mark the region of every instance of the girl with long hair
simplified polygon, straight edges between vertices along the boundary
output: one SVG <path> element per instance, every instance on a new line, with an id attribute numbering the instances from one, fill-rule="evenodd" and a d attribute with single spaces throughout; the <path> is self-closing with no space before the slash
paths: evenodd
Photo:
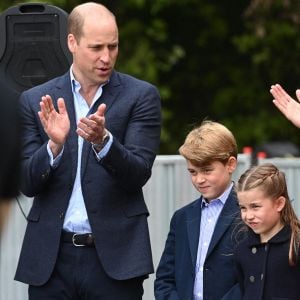
<path id="1" fill-rule="evenodd" d="M 243 296 L 243 300 L 279 300 L 300 299 L 300 265 L 299 260 L 300 222 L 293 208 L 288 195 L 287 186 L 285 176 L 274 164 L 266 163 L 249 169 L 241 176 L 237 184 L 238 203 L 241 211 L 241 217 L 245 225 L 246 237 L 236 248 L 235 257 L 239 280 Z"/>

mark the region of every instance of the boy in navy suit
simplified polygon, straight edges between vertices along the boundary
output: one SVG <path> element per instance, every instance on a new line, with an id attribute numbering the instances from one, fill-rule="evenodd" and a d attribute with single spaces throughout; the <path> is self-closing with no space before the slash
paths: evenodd
<path id="1" fill-rule="evenodd" d="M 200 126 L 194 129 L 188 134 L 184 143 L 179 150 L 180 154 L 186 159 L 188 169 L 193 185 L 201 194 L 200 198 L 176 211 L 171 220 L 170 229 L 162 256 L 157 270 L 155 284 L 155 298 L 159 300 L 167 299 L 198 300 L 213 300 L 228 299 L 232 300 L 239 299 L 239 294 L 233 261 L 233 251 L 235 243 L 235 233 L 239 213 L 232 175 L 237 165 L 237 145 L 233 134 L 224 126 L 218 123 L 210 121 L 204 121 Z"/>

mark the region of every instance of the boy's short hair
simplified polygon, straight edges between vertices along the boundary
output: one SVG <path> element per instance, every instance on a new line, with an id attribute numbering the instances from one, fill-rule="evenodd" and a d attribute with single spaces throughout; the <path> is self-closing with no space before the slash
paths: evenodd
<path id="1" fill-rule="evenodd" d="M 179 153 L 186 159 L 190 161 L 194 164 L 203 166 L 208 164 L 214 161 L 219 161 L 225 164 L 231 156 L 237 158 L 238 153 L 237 144 L 235 138 L 230 130 L 223 125 L 219 123 L 207 120 L 201 123 L 201 125 L 193 129 L 187 136 L 183 145 L 179 149 Z"/>

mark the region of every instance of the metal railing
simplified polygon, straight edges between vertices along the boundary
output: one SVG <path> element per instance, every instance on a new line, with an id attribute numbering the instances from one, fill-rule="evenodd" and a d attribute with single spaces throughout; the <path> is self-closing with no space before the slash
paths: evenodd
<path id="1" fill-rule="evenodd" d="M 186 162 L 180 155 L 161 155 L 156 157 L 152 172 L 152 176 L 144 188 L 144 192 L 147 205 L 150 212 L 150 217 L 148 217 L 154 264 L 156 268 L 163 250 L 169 227 L 170 219 L 175 210 L 198 198 L 199 194 L 192 185 L 189 174 L 186 168 Z M 27 285 L 14 281 L 13 279 L 22 242 L 26 226 L 26 221 L 16 201 L 12 205 L 8 223 L 3 232 L 0 247 L 0 300 L 27 300 Z M 297 213 L 300 214 L 300 201 L 297 201 L 297 196 L 300 192 L 300 184 L 297 183 L 300 178 L 300 158 L 275 158 L 273 159 L 259 159 L 257 163 L 271 162 L 277 165 L 286 174 L 289 193 Z M 238 166 L 233 176 L 235 182 L 239 177 L 251 164 L 251 156 L 247 154 L 239 154 L 238 159 Z M 153 286 L 154 274 L 152 274 L 149 279 L 145 281 L 144 286 L 145 291 L 143 300 L 153 300 Z M 25 213 L 28 213 L 32 202 L 30 198 L 25 197 L 21 197 L 20 202 Z"/>

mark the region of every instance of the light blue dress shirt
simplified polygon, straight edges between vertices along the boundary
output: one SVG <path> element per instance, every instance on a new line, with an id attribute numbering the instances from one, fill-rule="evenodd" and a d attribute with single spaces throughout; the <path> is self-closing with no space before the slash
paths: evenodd
<path id="1" fill-rule="evenodd" d="M 84 141 L 82 137 L 78 136 L 78 148 L 77 169 L 76 176 L 71 196 L 65 217 L 63 227 L 64 230 L 79 233 L 88 233 L 92 232 L 88 218 L 84 200 L 82 192 L 80 172 L 81 168 L 81 161 L 83 142 Z M 79 82 L 75 80 L 71 67 L 70 71 L 71 83 L 74 101 L 76 120 L 77 124 L 81 117 L 82 118 L 90 114 L 93 107 L 98 98 L 102 95 L 102 87 L 106 84 L 100 85 L 93 99 L 91 106 L 89 107 L 86 101 L 79 92 L 81 87 Z M 107 153 L 112 143 L 113 138 L 110 132 L 108 132 L 109 136 L 109 141 L 102 150 L 98 153 L 96 153 L 98 160 L 101 160 Z M 50 158 L 50 163 L 53 168 L 57 167 L 62 156 L 64 148 L 59 155 L 54 159 L 48 143 L 47 148 Z"/>
<path id="2" fill-rule="evenodd" d="M 196 265 L 195 270 L 194 295 L 194 300 L 203 300 L 203 270 L 206 257 L 207 253 L 214 230 L 216 224 L 223 207 L 230 193 L 234 183 L 231 183 L 221 196 L 217 199 L 212 200 L 208 203 L 203 197 L 202 200 L 202 208 L 201 212 L 200 233 L 198 246 L 197 257 Z"/>

